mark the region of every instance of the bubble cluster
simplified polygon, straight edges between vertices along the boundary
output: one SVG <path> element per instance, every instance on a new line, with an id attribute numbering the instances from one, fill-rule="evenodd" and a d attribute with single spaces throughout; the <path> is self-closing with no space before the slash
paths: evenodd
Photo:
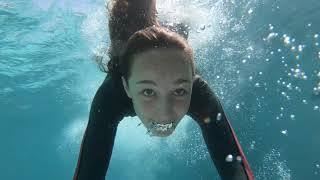
<path id="1" fill-rule="evenodd" d="M 306 80 L 307 79 L 307 75 L 302 70 L 298 68 L 296 69 L 292 68 L 290 69 L 293 74 L 293 77 L 300 79 Z"/>
<path id="2" fill-rule="evenodd" d="M 290 37 L 285 34 L 283 36 L 283 42 L 285 45 L 289 45 L 291 43 L 290 38 Z"/>
<path id="3" fill-rule="evenodd" d="M 278 36 L 278 33 L 271 32 L 267 37 L 262 40 L 266 41 L 266 40 L 270 42 L 272 39 Z"/>

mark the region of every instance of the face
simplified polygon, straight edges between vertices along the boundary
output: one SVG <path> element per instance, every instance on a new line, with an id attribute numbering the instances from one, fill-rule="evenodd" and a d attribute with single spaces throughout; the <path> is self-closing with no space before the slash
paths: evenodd
<path id="1" fill-rule="evenodd" d="M 182 50 L 168 49 L 154 49 L 135 55 L 131 69 L 131 75 L 128 80 L 128 84 L 122 76 L 122 82 L 128 97 L 132 99 L 134 109 L 137 115 L 148 130 L 150 135 L 155 136 L 165 137 L 170 135 L 187 112 L 190 104 L 193 82 L 192 69 L 191 65 L 185 60 L 187 57 Z"/>

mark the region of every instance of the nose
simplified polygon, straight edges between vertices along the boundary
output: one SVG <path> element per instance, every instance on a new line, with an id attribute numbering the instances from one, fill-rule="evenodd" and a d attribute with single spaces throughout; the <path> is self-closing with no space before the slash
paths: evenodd
<path id="1" fill-rule="evenodd" d="M 164 123 L 171 123 L 171 122 L 176 120 L 177 119 L 177 115 L 175 111 L 174 102 L 174 101 L 169 98 L 163 98 L 159 104 L 158 109 L 157 107 L 158 115 L 157 119 Z"/>

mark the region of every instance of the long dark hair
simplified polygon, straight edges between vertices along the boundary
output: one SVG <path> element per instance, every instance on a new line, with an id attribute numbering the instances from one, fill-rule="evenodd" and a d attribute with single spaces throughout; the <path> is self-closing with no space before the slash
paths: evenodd
<path id="1" fill-rule="evenodd" d="M 192 47 L 188 43 L 186 39 L 187 37 L 186 29 L 181 29 L 185 26 L 180 26 L 180 29 L 173 29 L 178 32 L 183 32 L 181 35 L 159 24 L 156 20 L 155 12 L 156 12 L 155 0 L 111 0 L 108 8 L 109 10 L 109 33 L 111 42 L 108 53 L 110 58 L 108 63 L 106 72 L 112 76 L 123 76 L 127 81 L 130 76 L 131 72 L 130 73 L 132 63 L 133 55 L 144 52 L 153 48 L 172 48 L 184 51 L 188 58 L 186 60 L 192 65 L 192 74 L 195 75 L 195 65 Z"/>

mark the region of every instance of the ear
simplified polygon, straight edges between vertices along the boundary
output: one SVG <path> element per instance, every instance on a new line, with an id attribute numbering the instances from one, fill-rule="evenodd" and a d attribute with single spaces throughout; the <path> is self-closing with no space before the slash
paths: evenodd
<path id="1" fill-rule="evenodd" d="M 128 85 L 124 77 L 122 75 L 121 77 L 123 86 L 126 93 L 129 98 L 133 98 L 132 97 L 130 93 Z"/>

